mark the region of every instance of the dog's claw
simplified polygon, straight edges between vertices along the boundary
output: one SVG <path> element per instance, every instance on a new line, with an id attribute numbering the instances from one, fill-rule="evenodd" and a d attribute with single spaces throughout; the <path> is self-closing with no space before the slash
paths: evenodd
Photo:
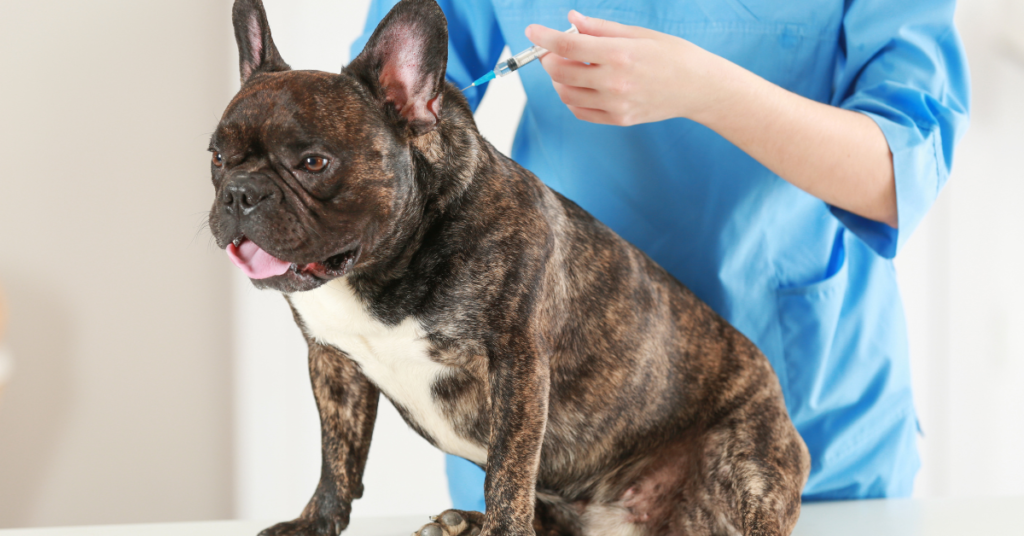
<path id="1" fill-rule="evenodd" d="M 421 528 L 419 532 L 419 536 L 445 536 L 444 532 L 440 525 L 435 523 L 431 523 Z"/>
<path id="2" fill-rule="evenodd" d="M 412 536 L 480 536 L 485 517 L 483 513 L 472 511 L 467 511 L 448 509 L 437 515 L 429 516 L 432 523 L 423 526 Z"/>
<path id="3" fill-rule="evenodd" d="M 448 511 L 443 514 L 440 519 L 443 524 L 449 527 L 453 527 L 457 526 L 461 524 L 465 521 L 463 517 L 459 513 L 452 511 Z"/>

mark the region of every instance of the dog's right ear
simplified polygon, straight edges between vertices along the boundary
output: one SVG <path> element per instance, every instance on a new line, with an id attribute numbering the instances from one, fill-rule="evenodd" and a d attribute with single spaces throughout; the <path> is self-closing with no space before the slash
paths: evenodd
<path id="1" fill-rule="evenodd" d="M 233 7 L 232 16 L 236 40 L 238 45 L 242 85 L 256 72 L 274 72 L 290 70 L 290 66 L 282 59 L 273 41 L 264 7 L 261 0 L 236 0 Z"/>
<path id="2" fill-rule="evenodd" d="M 360 54 L 346 68 L 361 80 L 392 117 L 414 137 L 433 131 L 440 119 L 448 49 L 447 19 L 435 0 L 400 0 L 378 25 Z"/>

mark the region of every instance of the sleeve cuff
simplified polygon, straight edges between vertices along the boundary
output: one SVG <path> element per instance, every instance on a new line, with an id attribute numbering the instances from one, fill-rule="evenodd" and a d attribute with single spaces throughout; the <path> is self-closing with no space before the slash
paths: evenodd
<path id="1" fill-rule="evenodd" d="M 888 259 L 894 258 L 932 205 L 947 177 L 946 169 L 939 163 L 944 162 L 938 131 L 923 133 L 915 128 L 897 123 L 880 115 L 855 109 L 873 119 L 883 132 L 893 157 L 898 217 L 898 229 L 891 228 L 887 224 L 868 219 L 833 206 L 829 207 L 831 212 L 841 223 L 881 256 Z"/>

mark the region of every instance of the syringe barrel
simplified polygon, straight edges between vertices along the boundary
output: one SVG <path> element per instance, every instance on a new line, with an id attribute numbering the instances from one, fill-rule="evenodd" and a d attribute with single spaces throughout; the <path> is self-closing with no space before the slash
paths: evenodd
<path id="1" fill-rule="evenodd" d="M 512 73 L 514 69 L 511 69 L 509 65 L 509 61 L 500 61 L 497 65 L 493 72 L 494 72 L 497 78 L 500 78 Z"/>
<path id="2" fill-rule="evenodd" d="M 515 71 L 520 67 L 534 61 L 548 52 L 548 50 L 538 46 L 533 46 L 509 58 L 508 63 L 510 71 Z"/>
<path id="3" fill-rule="evenodd" d="M 517 70 L 523 66 L 541 57 L 550 51 L 546 49 L 535 45 L 519 53 L 514 55 L 505 62 L 505 65 L 499 64 L 499 68 L 494 71 L 499 77 Z M 578 33 L 577 27 L 573 25 L 565 33 Z M 507 69 L 507 72 L 501 72 Z"/>

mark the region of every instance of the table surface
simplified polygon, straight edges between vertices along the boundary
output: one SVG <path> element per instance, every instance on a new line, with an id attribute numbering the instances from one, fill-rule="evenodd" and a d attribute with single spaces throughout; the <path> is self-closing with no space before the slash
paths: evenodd
<path id="1" fill-rule="evenodd" d="M 925 536 L 1024 535 L 1024 528 L 1020 523 L 1020 512 L 1024 512 L 1024 496 L 962 499 L 891 499 L 805 504 L 793 536 Z M 0 536 L 253 536 L 273 522 L 265 521 L 213 521 L 208 522 L 23 529 L 0 530 Z M 407 536 L 427 521 L 426 516 L 384 518 L 355 518 L 345 532 L 345 536 Z"/>

